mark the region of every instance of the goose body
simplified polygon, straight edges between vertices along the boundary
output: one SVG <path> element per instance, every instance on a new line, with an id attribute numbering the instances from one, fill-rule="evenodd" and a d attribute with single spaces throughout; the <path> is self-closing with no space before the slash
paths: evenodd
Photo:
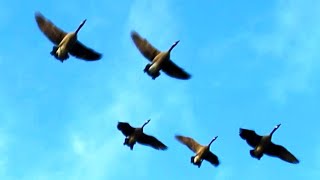
<path id="1" fill-rule="evenodd" d="M 136 31 L 132 31 L 131 33 L 131 37 L 134 43 L 143 56 L 151 62 L 151 64 L 147 64 L 144 69 L 144 72 L 151 76 L 154 81 L 159 75 L 160 77 L 160 69 L 168 75 L 175 78 L 186 80 L 191 78 L 191 75 L 186 72 L 181 68 L 174 63 L 173 62 L 170 58 L 170 54 L 172 50 L 179 42 L 180 41 L 177 41 L 170 47 L 168 51 L 164 51 L 162 52 L 157 49 L 150 44 L 147 40 L 139 35 Z"/>
<path id="2" fill-rule="evenodd" d="M 191 157 L 191 163 L 197 166 L 200 168 L 203 161 L 204 160 L 205 160 L 211 163 L 212 165 L 217 166 L 220 164 L 218 157 L 210 151 L 210 147 L 212 143 L 212 142 L 216 140 L 218 136 L 214 137 L 209 144 L 205 146 L 201 145 L 193 139 L 189 137 L 178 135 L 176 135 L 175 138 L 181 143 L 185 145 L 197 155 Z"/>
<path id="3" fill-rule="evenodd" d="M 137 142 L 143 145 L 146 145 L 158 150 L 166 150 L 167 148 L 167 146 L 165 145 L 160 141 L 154 137 L 146 134 L 143 131 L 144 126 L 148 124 L 151 121 L 149 120 L 142 125 L 142 127 L 136 128 L 132 127 L 129 123 L 125 122 L 118 122 L 117 129 L 122 132 L 126 138 L 125 139 L 123 145 L 125 145 L 129 146 L 132 151 L 134 146 Z"/>
<path id="4" fill-rule="evenodd" d="M 254 158 L 260 160 L 264 154 L 271 156 L 277 157 L 285 161 L 290 163 L 295 164 L 299 163 L 299 160 L 284 147 L 280 145 L 274 144 L 272 141 L 272 136 L 275 131 L 279 128 L 281 124 L 280 124 L 276 126 L 275 127 L 270 134 L 263 136 L 258 135 L 255 131 L 246 129 L 240 128 L 240 132 L 239 134 L 242 139 L 246 140 L 246 141 L 250 146 L 254 148 L 255 149 L 250 150 L 250 155 Z"/>
<path id="5" fill-rule="evenodd" d="M 67 33 L 62 30 L 54 25 L 51 21 L 45 18 L 41 13 L 37 12 L 35 14 L 35 18 L 39 28 L 50 41 L 56 45 L 52 47 L 52 51 L 49 53 L 52 55 L 58 60 L 62 62 L 68 59 L 70 54 L 80 59 L 82 59 L 88 61 L 93 61 L 101 59 L 102 55 L 99 53 L 89 48 L 84 45 L 79 41 L 78 40 L 77 35 L 80 30 L 84 24 L 85 24 L 86 20 L 82 21 L 78 28 L 77 27 L 76 31 Z"/>
<path id="6" fill-rule="evenodd" d="M 68 33 L 59 44 L 57 47 L 53 47 L 51 54 L 52 55 L 62 62 L 67 59 L 69 58 L 69 57 L 68 53 L 72 46 L 76 43 L 77 39 L 77 34 L 73 33 Z"/>

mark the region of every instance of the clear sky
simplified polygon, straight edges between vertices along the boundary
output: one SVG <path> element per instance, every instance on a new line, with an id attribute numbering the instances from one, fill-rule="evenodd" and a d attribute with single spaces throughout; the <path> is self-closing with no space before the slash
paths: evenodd
<path id="1" fill-rule="evenodd" d="M 268 0 L 263 1 L 205 0 L 192 1 L 178 0 L 124 0 L 120 1 L 102 0 L 84 0 L 24 1 L 0 0 L 0 31 L 1 35 L 0 56 L 0 180 L 103 180 L 107 179 L 122 180 L 126 178 L 152 180 L 191 179 L 248 180 L 293 179 L 318 180 L 320 176 L 319 102 L 320 38 L 320 1 L 306 0 Z M 41 32 L 34 19 L 35 11 L 39 11 L 65 31 L 74 31 L 83 19 L 88 19 L 78 36 L 81 42 L 103 54 L 103 58 L 96 62 L 86 62 L 72 57 L 62 64 L 50 55 L 52 44 Z M 154 81 L 142 71 L 148 61 L 140 54 L 130 38 L 130 30 L 135 30 L 161 50 L 166 50 L 177 40 L 181 41 L 171 53 L 172 59 L 192 75 L 192 79 L 185 81 L 170 78 L 163 73 Z M 297 166 L 266 156 L 259 161 L 249 155 L 250 147 L 238 135 L 240 127 L 256 130 L 260 134 L 268 134 L 278 122 L 283 124 L 273 136 L 273 141 L 284 146 L 301 161 Z M 145 132 L 158 138 L 170 148 L 166 151 L 159 151 L 137 144 L 132 152 L 123 143 L 124 137 L 116 127 L 118 121 L 126 121 L 135 126 L 140 126 L 151 117 L 151 121 L 145 128 Z M 191 151 L 173 138 L 175 134 L 190 136 L 202 144 L 207 144 L 215 136 L 219 136 L 210 148 L 220 159 L 221 165 L 216 168 L 205 161 L 200 169 L 190 163 Z"/>

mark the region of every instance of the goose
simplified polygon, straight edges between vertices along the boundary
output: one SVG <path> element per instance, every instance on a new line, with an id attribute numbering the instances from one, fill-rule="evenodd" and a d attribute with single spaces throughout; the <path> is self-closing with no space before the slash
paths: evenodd
<path id="1" fill-rule="evenodd" d="M 117 126 L 118 130 L 122 132 L 125 137 L 126 137 L 124 142 L 123 145 L 125 145 L 129 146 L 132 151 L 136 142 L 141 143 L 139 144 L 150 146 L 155 149 L 160 150 L 166 150 L 167 148 L 168 147 L 154 137 L 146 134 L 143 132 L 143 128 L 150 122 L 150 119 L 143 124 L 141 128 L 136 128 L 132 127 L 129 123 L 125 122 L 118 122 Z"/>
<path id="2" fill-rule="evenodd" d="M 62 63 L 69 58 L 69 53 L 77 58 L 82 59 L 88 61 L 95 61 L 101 59 L 102 56 L 103 55 L 87 47 L 77 40 L 77 35 L 80 30 L 85 23 L 86 19 L 82 21 L 78 28 L 77 27 L 76 31 L 67 33 L 62 30 L 56 26 L 49 20 L 44 17 L 40 12 L 36 12 L 35 15 L 35 19 L 37 23 L 39 28 L 43 33 L 51 42 L 55 44 L 50 54 L 54 56 L 57 60 L 61 61 Z"/>
<path id="3" fill-rule="evenodd" d="M 216 140 L 218 136 L 214 137 L 207 146 L 200 145 L 200 144 L 193 139 L 192 138 L 180 135 L 175 135 L 175 138 L 180 142 L 185 145 L 197 155 L 191 157 L 191 163 L 197 166 L 198 166 L 199 169 L 201 165 L 203 160 L 205 160 L 211 163 L 212 165 L 217 166 L 220 164 L 218 157 L 210 151 L 210 147 L 212 143 L 212 142 Z"/>
<path id="4" fill-rule="evenodd" d="M 250 151 L 250 155 L 254 158 L 260 160 L 263 155 L 264 154 L 282 159 L 282 160 L 290 163 L 295 164 L 299 163 L 299 160 L 284 147 L 280 145 L 274 144 L 271 140 L 273 134 L 281 125 L 282 124 L 277 124 L 269 135 L 262 136 L 258 135 L 255 131 L 246 129 L 240 128 L 240 137 L 245 140 L 248 144 L 249 145 L 255 149 L 251 150 Z"/>
<path id="5" fill-rule="evenodd" d="M 159 75 L 160 77 L 160 69 L 164 72 L 169 76 L 179 79 L 186 80 L 191 78 L 191 75 L 186 72 L 181 68 L 175 64 L 171 59 L 170 61 L 170 54 L 173 48 L 180 42 L 179 40 L 174 43 L 169 49 L 168 51 L 161 52 L 150 44 L 147 39 L 146 39 L 142 37 L 135 31 L 131 31 L 131 37 L 135 45 L 143 56 L 150 61 L 151 61 L 151 64 L 147 64 L 144 69 L 144 72 L 148 74 L 154 81 Z"/>

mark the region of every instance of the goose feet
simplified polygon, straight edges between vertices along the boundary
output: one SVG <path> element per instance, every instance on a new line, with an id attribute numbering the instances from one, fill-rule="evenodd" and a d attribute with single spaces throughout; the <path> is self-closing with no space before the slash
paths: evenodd
<path id="1" fill-rule="evenodd" d="M 250 150 L 250 154 L 252 157 L 257 159 L 260 160 L 263 155 L 263 153 L 258 154 L 254 151 L 256 150 Z"/>
<path id="2" fill-rule="evenodd" d="M 150 76 L 151 76 L 154 81 L 158 76 L 160 76 L 160 72 L 159 71 L 154 73 L 151 73 L 149 70 L 151 66 L 151 64 L 147 64 L 144 69 L 144 73 L 146 73 Z"/>
<path id="3" fill-rule="evenodd" d="M 194 158 L 196 157 L 192 156 L 191 159 L 191 163 L 194 164 Z"/>
<path id="4" fill-rule="evenodd" d="M 133 150 L 134 144 L 129 144 L 129 138 L 125 138 L 123 145 L 126 145 L 130 147 L 130 150 Z"/>
<path id="5" fill-rule="evenodd" d="M 50 53 L 51 55 L 57 58 L 57 56 L 56 52 L 58 49 L 58 47 L 57 46 L 53 46 L 52 51 Z"/>
<path id="6" fill-rule="evenodd" d="M 160 77 L 160 72 L 156 72 L 155 74 L 151 75 L 152 79 L 155 80 L 159 75 Z"/>
<path id="7" fill-rule="evenodd" d="M 125 138 L 123 145 L 127 145 L 128 143 L 128 138 Z"/>
<path id="8" fill-rule="evenodd" d="M 147 74 L 149 69 L 151 66 L 151 64 L 147 64 L 144 69 L 144 73 L 146 73 L 147 71 Z"/>
<path id="9" fill-rule="evenodd" d="M 202 161 L 196 162 L 194 162 L 195 156 L 192 156 L 191 159 L 191 163 L 197 166 L 199 167 L 197 168 L 200 168 L 202 163 Z"/>
<path id="10" fill-rule="evenodd" d="M 64 56 L 59 56 L 57 52 L 58 49 L 60 49 L 56 46 L 53 46 L 52 51 L 49 53 L 62 63 L 64 63 L 62 62 L 69 58 L 69 56 L 67 52 Z"/>

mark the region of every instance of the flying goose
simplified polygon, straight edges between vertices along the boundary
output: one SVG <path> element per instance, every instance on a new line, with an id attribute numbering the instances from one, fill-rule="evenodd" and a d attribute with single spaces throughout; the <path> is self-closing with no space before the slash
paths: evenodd
<path id="1" fill-rule="evenodd" d="M 201 165 L 203 160 L 205 160 L 211 163 L 212 165 L 217 166 L 220 164 L 218 157 L 210 151 L 210 147 L 212 142 L 216 140 L 218 136 L 214 137 L 208 145 L 206 146 L 201 145 L 193 139 L 189 137 L 178 135 L 176 135 L 175 138 L 180 142 L 185 145 L 197 155 L 191 157 L 191 163 L 198 166 L 199 169 Z"/>
<path id="2" fill-rule="evenodd" d="M 151 76 L 154 81 L 159 75 L 160 77 L 160 69 L 168 75 L 172 77 L 184 80 L 190 79 L 191 75 L 186 72 L 181 68 L 175 64 L 171 59 L 170 61 L 170 53 L 175 46 L 180 42 L 178 41 L 177 41 L 170 47 L 168 51 L 164 51 L 162 52 L 157 49 L 151 45 L 148 41 L 139 35 L 136 31 L 132 31 L 131 33 L 131 37 L 134 43 L 143 56 L 150 61 L 151 61 L 151 64 L 147 64 L 145 67 L 144 72 Z"/>
<path id="3" fill-rule="evenodd" d="M 256 132 L 252 130 L 244 129 L 240 128 L 240 137 L 246 141 L 250 146 L 254 148 L 255 149 L 249 151 L 251 156 L 260 160 L 263 155 L 264 154 L 277 157 L 287 162 L 295 164 L 299 163 L 299 160 L 285 148 L 283 146 L 275 144 L 271 141 L 272 136 L 275 131 L 279 128 L 281 124 L 277 124 L 269 135 L 261 136 L 255 133 Z"/>
<path id="4" fill-rule="evenodd" d="M 143 131 L 144 126 L 146 126 L 150 121 L 150 119 L 143 124 L 141 128 L 136 128 L 132 127 L 129 123 L 125 122 L 118 122 L 117 128 L 123 133 L 126 138 L 123 144 L 129 146 L 132 151 L 133 149 L 133 148 L 136 142 L 141 143 L 139 144 L 150 146 L 158 150 L 166 150 L 167 148 L 168 147 L 154 137 L 146 134 Z"/>
<path id="5" fill-rule="evenodd" d="M 87 47 L 77 40 L 77 35 L 79 31 L 82 27 L 85 24 L 86 20 L 82 21 L 80 25 L 76 30 L 77 31 L 67 33 L 57 27 L 49 20 L 44 17 L 40 12 L 36 12 L 35 14 L 35 18 L 39 28 L 50 41 L 55 44 L 50 54 L 54 56 L 57 60 L 60 60 L 63 64 L 63 61 L 67 60 L 69 57 L 68 53 L 80 59 L 82 59 L 88 61 L 93 61 L 101 59 L 102 56 L 103 55 Z"/>

